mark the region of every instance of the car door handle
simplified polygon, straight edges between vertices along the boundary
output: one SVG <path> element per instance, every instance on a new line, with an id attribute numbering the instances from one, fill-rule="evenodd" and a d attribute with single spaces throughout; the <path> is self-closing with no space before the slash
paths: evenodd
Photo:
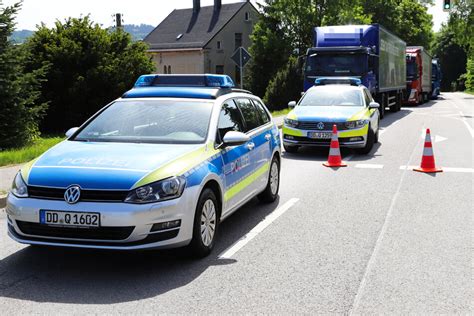
<path id="1" fill-rule="evenodd" d="M 255 145 L 253 142 L 251 142 L 246 145 L 247 149 L 251 151 L 252 150 L 254 149 Z"/>
<path id="2" fill-rule="evenodd" d="M 265 138 L 268 142 L 271 138 L 271 134 L 266 134 L 265 137 Z"/>

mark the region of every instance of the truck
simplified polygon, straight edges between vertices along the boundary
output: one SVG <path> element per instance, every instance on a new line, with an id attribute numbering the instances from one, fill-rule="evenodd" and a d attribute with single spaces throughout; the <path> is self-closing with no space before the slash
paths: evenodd
<path id="1" fill-rule="evenodd" d="M 315 27 L 313 33 L 313 46 L 307 50 L 306 56 L 304 78 L 304 91 L 310 88 L 318 77 L 336 76 L 334 77 L 347 76 L 356 77 L 368 88 L 374 98 L 380 105 L 380 117 L 383 118 L 387 107 L 393 112 L 399 111 L 406 93 L 406 62 L 405 57 L 406 43 L 379 24 L 355 25 L 335 26 Z"/>
<path id="2" fill-rule="evenodd" d="M 406 75 L 407 95 L 404 103 L 407 104 L 417 105 L 428 101 L 432 93 L 432 58 L 422 46 L 410 46 L 406 48 L 406 67 L 407 71 Z"/>
<path id="3" fill-rule="evenodd" d="M 431 99 L 437 99 L 440 93 L 441 82 L 442 78 L 441 67 L 439 61 L 439 59 L 432 59 L 432 92 Z"/>

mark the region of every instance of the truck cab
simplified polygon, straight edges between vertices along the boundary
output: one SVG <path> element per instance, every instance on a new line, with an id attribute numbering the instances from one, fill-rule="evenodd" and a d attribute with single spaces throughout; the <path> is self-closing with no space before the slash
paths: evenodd
<path id="1" fill-rule="evenodd" d="M 406 75 L 407 97 L 404 101 L 405 104 L 417 105 L 426 102 L 431 97 L 432 91 L 432 66 L 431 57 L 422 46 L 414 46 L 412 47 L 407 47 L 406 52 Z"/>

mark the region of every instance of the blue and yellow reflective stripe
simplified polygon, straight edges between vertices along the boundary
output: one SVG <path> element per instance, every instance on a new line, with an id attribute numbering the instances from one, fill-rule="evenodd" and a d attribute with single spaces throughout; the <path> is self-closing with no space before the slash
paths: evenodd
<path id="1" fill-rule="evenodd" d="M 251 173 L 240 181 L 231 187 L 227 189 L 224 195 L 224 201 L 227 201 L 234 197 L 237 194 L 257 180 L 259 177 L 266 173 L 269 169 L 270 164 L 271 163 L 267 162 L 266 163 L 255 171 Z"/>

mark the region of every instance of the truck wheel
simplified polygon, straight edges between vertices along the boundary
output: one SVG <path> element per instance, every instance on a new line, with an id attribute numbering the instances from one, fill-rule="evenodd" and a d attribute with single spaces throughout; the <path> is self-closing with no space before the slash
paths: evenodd
<path id="1" fill-rule="evenodd" d="M 380 119 L 383 119 L 385 115 L 385 108 L 386 104 L 385 100 L 386 98 L 385 94 L 382 94 L 380 101 L 379 113 Z"/>
<path id="2" fill-rule="evenodd" d="M 374 145 L 375 141 L 375 134 L 372 129 L 370 125 L 369 127 L 367 141 L 365 147 L 357 149 L 357 152 L 360 154 L 369 154 L 372 149 Z"/>
<path id="3" fill-rule="evenodd" d="M 286 152 L 291 153 L 297 153 L 299 146 L 289 145 L 283 145 L 284 148 Z"/>

